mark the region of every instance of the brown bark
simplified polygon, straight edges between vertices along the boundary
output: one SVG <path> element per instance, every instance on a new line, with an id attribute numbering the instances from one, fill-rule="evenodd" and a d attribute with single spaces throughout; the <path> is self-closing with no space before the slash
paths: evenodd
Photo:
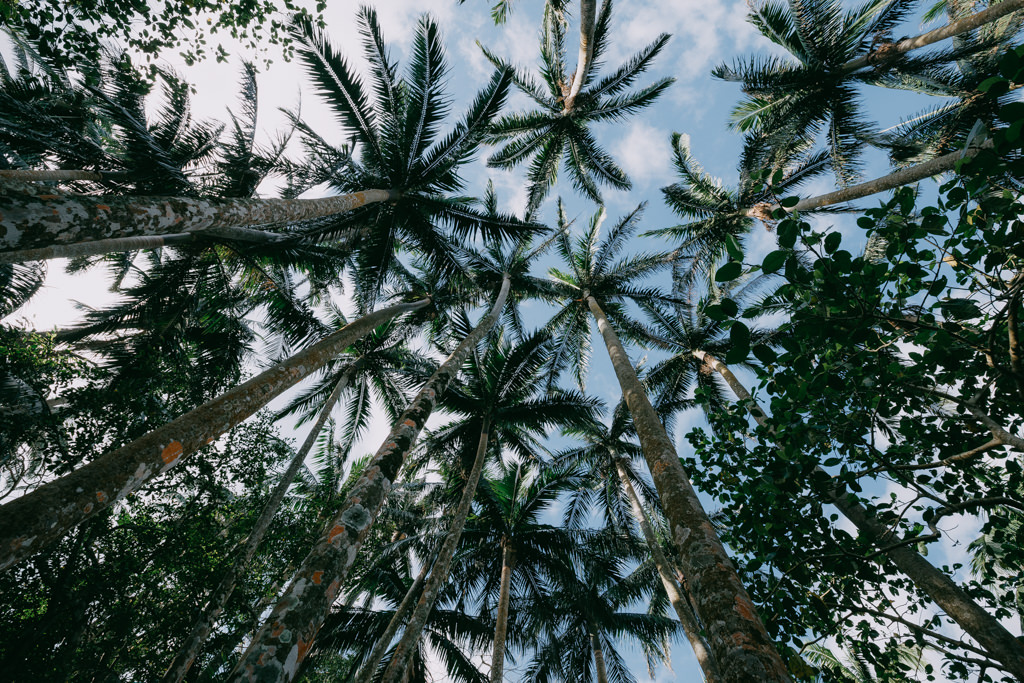
<path id="1" fill-rule="evenodd" d="M 641 529 L 667 596 L 676 613 L 693 650 L 707 683 L 717 683 L 719 679 L 716 665 L 689 604 L 673 574 L 668 560 L 664 553 L 631 482 L 625 467 L 620 459 L 616 457 L 615 465 L 622 485 L 629 499 L 632 511 Z"/>
<path id="2" fill-rule="evenodd" d="M 595 623 L 592 620 L 588 622 L 588 634 L 595 663 L 595 670 L 597 683 L 608 683 L 608 676 L 599 634 Z"/>
<path id="3" fill-rule="evenodd" d="M 582 87 L 583 82 L 590 68 L 593 59 L 594 41 L 594 35 L 596 27 L 596 0 L 580 0 L 580 42 L 577 66 L 563 103 L 563 112 L 568 113 L 572 111 L 577 97 Z"/>
<path id="4" fill-rule="evenodd" d="M 343 373 L 323 407 L 301 446 L 292 459 L 265 505 L 257 521 L 247 537 L 238 558 L 227 571 L 208 599 L 206 605 L 181 649 L 177 653 L 162 679 L 163 683 L 181 683 L 223 610 L 239 579 L 243 575 L 279 509 L 290 486 L 309 453 L 341 394 L 358 371 L 362 361 L 358 359 Z"/>
<path id="5" fill-rule="evenodd" d="M 1024 680 L 1024 647 L 997 620 L 978 605 L 946 574 L 935 567 L 922 556 L 906 544 L 892 545 L 896 540 L 894 530 L 881 523 L 855 497 L 830 484 L 826 492 L 829 501 L 867 537 L 880 546 L 893 546 L 884 551 L 886 556 L 968 634 L 986 650 L 990 656 L 1021 680 Z M 693 354 L 722 376 L 759 425 L 770 428 L 764 412 L 727 366 L 706 352 L 698 351 Z M 829 476 L 819 466 L 814 471 Z"/>
<path id="6" fill-rule="evenodd" d="M 318 369 L 328 360 L 381 324 L 403 313 L 425 307 L 430 301 L 426 299 L 418 302 L 398 304 L 370 314 L 350 324 L 319 342 L 216 398 L 140 438 L 36 489 L 27 495 L 0 506 L 0 570 L 46 547 L 86 519 L 109 507 L 181 461 L 263 407 L 271 400 Z"/>
<path id="7" fill-rule="evenodd" d="M 237 683 L 259 681 L 263 683 L 293 680 L 355 559 L 362 544 L 415 440 L 432 411 L 439 397 L 457 376 L 464 360 L 476 345 L 493 327 L 503 310 L 510 287 L 510 278 L 506 273 L 500 291 L 491 309 L 427 382 L 399 418 L 388 437 L 365 468 L 337 515 L 329 522 L 323 535 L 304 560 L 280 599 L 227 680 Z"/>
<path id="8" fill-rule="evenodd" d="M 511 577 L 515 562 L 514 551 L 507 539 L 503 539 L 502 565 L 499 590 L 499 598 L 496 615 L 496 623 L 491 665 L 490 678 L 490 683 L 502 683 L 507 636 L 507 626 L 509 610 L 511 585 Z"/>
<path id="9" fill-rule="evenodd" d="M 911 38 L 906 38 L 886 47 L 881 53 L 873 52 L 846 63 L 840 67 L 840 73 L 851 73 L 867 66 L 886 62 L 902 54 L 969 31 L 1007 15 L 1024 7 L 1024 0 L 1004 0 L 981 11 L 928 32 Z"/>
<path id="10" fill-rule="evenodd" d="M 439 591 L 447 580 L 452 560 L 471 510 L 472 503 L 485 463 L 490 431 L 490 420 L 486 415 L 483 419 L 477 449 L 471 471 L 465 484 L 458 506 L 453 513 L 451 526 L 432 569 L 428 580 L 414 612 L 383 676 L 380 683 L 397 683 L 406 669 L 435 602 Z"/>
<path id="11" fill-rule="evenodd" d="M 122 237 L 176 234 L 226 228 L 237 228 L 299 221 L 346 212 L 367 204 L 392 199 L 396 195 L 388 190 L 369 190 L 351 194 L 314 199 L 202 199 L 176 197 L 111 197 L 58 194 L 25 195 L 15 192 L 0 196 L 0 251 L 35 249 Z"/>
<path id="12" fill-rule="evenodd" d="M 708 642 L 722 681 L 729 683 L 747 683 L 751 681 L 790 681 L 788 671 L 768 635 L 728 556 L 680 463 L 674 447 L 647 396 L 620 341 L 595 298 L 585 291 L 584 297 L 603 337 L 633 421 L 672 533 L 672 539 L 680 551 L 680 566 L 690 585 L 697 612 L 706 629 Z"/>

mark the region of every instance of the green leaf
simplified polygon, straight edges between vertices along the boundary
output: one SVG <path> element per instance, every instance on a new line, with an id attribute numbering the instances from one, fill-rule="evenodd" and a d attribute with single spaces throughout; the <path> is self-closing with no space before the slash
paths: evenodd
<path id="1" fill-rule="evenodd" d="M 766 365 L 774 363 L 777 359 L 777 353 L 770 347 L 764 344 L 758 344 L 752 348 L 753 355 L 760 361 Z"/>
<path id="2" fill-rule="evenodd" d="M 742 261 L 744 256 L 743 251 L 739 243 L 734 236 L 730 235 L 726 237 L 725 245 L 728 253 L 731 258 L 737 261 Z"/>
<path id="3" fill-rule="evenodd" d="M 715 275 L 715 281 L 720 282 L 725 282 L 733 280 L 740 276 L 742 272 L 742 263 L 735 261 L 730 261 L 719 268 Z"/>
<path id="4" fill-rule="evenodd" d="M 995 76 L 984 80 L 978 87 L 978 92 L 987 93 L 991 96 L 998 97 L 1008 92 L 1010 83 L 1004 78 Z"/>
<path id="5" fill-rule="evenodd" d="M 840 233 L 836 232 L 831 232 L 826 237 L 824 241 L 824 246 L 826 253 L 834 253 L 838 248 L 841 242 L 842 237 Z"/>
<path id="6" fill-rule="evenodd" d="M 783 198 L 780 202 L 780 206 L 787 209 L 791 208 L 795 206 L 800 202 L 800 198 L 796 196 L 788 196 L 790 197 Z"/>
<path id="7" fill-rule="evenodd" d="M 762 271 L 766 273 L 773 273 L 777 271 L 782 267 L 789 255 L 789 250 L 781 249 L 770 252 L 764 259 L 762 263 Z"/>
<path id="8" fill-rule="evenodd" d="M 731 347 L 726 356 L 726 363 L 732 364 L 744 361 L 750 355 L 750 330 L 743 322 L 735 321 L 730 329 L 730 339 Z"/>

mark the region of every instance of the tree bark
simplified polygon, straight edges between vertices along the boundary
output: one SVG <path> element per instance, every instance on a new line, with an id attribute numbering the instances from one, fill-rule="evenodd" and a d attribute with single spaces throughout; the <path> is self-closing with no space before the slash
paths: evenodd
<path id="1" fill-rule="evenodd" d="M 364 192 L 314 199 L 203 199 L 176 197 L 109 197 L 59 194 L 25 195 L 15 192 L 0 196 L 0 251 L 27 250 L 123 237 L 175 234 L 299 221 L 346 212 L 367 204 L 393 199 L 397 195 L 389 190 L 368 190 Z"/>
<path id="2" fill-rule="evenodd" d="M 588 621 L 588 634 L 595 664 L 595 670 L 597 683 L 608 683 L 608 676 L 599 634 L 596 625 L 592 621 Z"/>
<path id="3" fill-rule="evenodd" d="M 105 239 L 72 244 L 4 252 L 0 252 L 0 263 L 16 263 L 63 258 L 71 258 L 145 249 L 152 249 L 189 243 L 195 241 L 195 235 L 191 233 L 144 236 Z"/>
<path id="4" fill-rule="evenodd" d="M 407 455 L 440 396 L 457 376 L 465 359 L 476 345 L 495 325 L 504 307 L 510 287 L 510 277 L 507 273 L 492 308 L 431 377 L 399 418 L 388 437 L 368 464 L 335 518 L 329 522 L 324 534 L 305 559 L 269 616 L 228 679 L 236 683 L 259 681 L 263 683 L 293 680 L 356 557 L 366 535 L 380 510 Z"/>
<path id="5" fill-rule="evenodd" d="M 629 500 L 634 515 L 641 529 L 667 596 L 678 617 L 703 673 L 706 683 L 718 683 L 719 679 L 714 660 L 703 637 L 689 603 L 671 570 L 668 560 L 664 553 L 631 482 L 625 467 L 620 458 L 616 457 L 615 464 L 620 480 Z"/>
<path id="6" fill-rule="evenodd" d="M 292 459 L 264 507 L 259 518 L 247 537 L 238 559 L 228 570 L 210 596 L 202 613 L 195 623 L 191 632 L 161 680 L 165 683 L 181 683 L 234 590 L 238 580 L 244 573 L 278 511 L 290 486 L 309 453 L 341 394 L 358 371 L 362 361 L 358 359 L 345 371 L 319 413 L 318 417 L 300 448 Z"/>
<path id="7" fill-rule="evenodd" d="M 420 637 L 436 600 L 439 591 L 447 580 L 452 560 L 471 510 L 472 503 L 485 463 L 490 433 L 490 419 L 486 415 L 483 419 L 477 449 L 471 471 L 467 479 L 458 505 L 453 514 L 451 526 L 431 571 L 429 578 L 412 616 L 385 672 L 380 683 L 398 683 L 407 667 L 409 659 L 415 651 L 416 644 Z M 367 678 L 356 683 L 370 683 Z"/>
<path id="8" fill-rule="evenodd" d="M 62 537 L 78 524 L 105 509 L 139 488 L 152 478 L 166 471 L 260 409 L 271 400 L 321 367 L 324 363 L 380 325 L 403 313 L 423 308 L 430 300 L 395 305 L 370 314 L 353 322 L 319 342 L 216 398 L 140 438 L 32 491 L 24 496 L 0 506 L 0 569 L 4 569 Z"/>
<path id="9" fill-rule="evenodd" d="M 886 556 L 968 634 L 986 650 L 989 655 L 1019 679 L 1024 681 L 1024 647 L 997 620 L 978 605 L 946 574 L 935 567 L 908 545 L 898 545 L 885 551 Z M 894 531 L 880 522 L 851 494 L 845 493 L 831 483 L 825 493 L 831 503 L 867 537 L 880 546 L 890 545 L 896 540 Z M 765 414 L 756 401 L 725 364 L 706 352 L 698 351 L 692 354 L 721 375 L 758 424 L 772 431 Z M 821 467 L 814 467 L 816 472 L 831 477 Z"/>
<path id="10" fill-rule="evenodd" d="M 101 181 L 105 178 L 103 173 L 83 170 L 59 170 L 9 169 L 0 171 L 0 178 L 24 181 L 55 182 L 70 181 Z"/>
<path id="11" fill-rule="evenodd" d="M 580 0 L 580 44 L 576 70 L 563 103 L 563 112 L 568 113 L 572 111 L 577 97 L 592 63 L 594 46 L 594 36 L 596 25 L 596 0 Z"/>
<path id="12" fill-rule="evenodd" d="M 490 678 L 490 683 L 502 683 L 504 660 L 507 637 L 507 626 L 509 610 L 511 585 L 511 577 L 515 562 L 514 551 L 507 539 L 503 539 L 502 565 L 499 590 L 499 598 L 496 616 L 496 623 L 491 665 Z"/>
<path id="13" fill-rule="evenodd" d="M 846 63 L 840 67 L 840 73 L 851 73 L 869 65 L 882 64 L 902 54 L 972 30 L 1020 9 L 1024 7 L 1024 0 L 1005 0 L 991 5 L 986 9 L 923 34 L 901 40 L 881 52 L 875 51 Z"/>
<path id="14" fill-rule="evenodd" d="M 595 298 L 585 291 L 584 297 L 603 337 L 635 427 L 664 511 L 670 524 L 673 540 L 680 551 L 680 566 L 690 584 L 698 615 L 706 628 L 709 645 L 723 683 L 747 683 L 751 681 L 790 682 L 788 671 L 767 633 L 728 556 L 680 463 L 674 447 L 647 396 L 620 341 Z"/>

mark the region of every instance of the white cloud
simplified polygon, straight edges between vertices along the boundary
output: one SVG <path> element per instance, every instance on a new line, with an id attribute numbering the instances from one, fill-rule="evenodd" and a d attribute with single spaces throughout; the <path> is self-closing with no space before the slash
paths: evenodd
<path id="1" fill-rule="evenodd" d="M 641 187 L 655 182 L 660 185 L 670 183 L 671 151 L 668 142 L 670 136 L 668 132 L 640 120 L 636 120 L 629 124 L 625 134 L 615 143 L 613 155 L 637 186 Z"/>

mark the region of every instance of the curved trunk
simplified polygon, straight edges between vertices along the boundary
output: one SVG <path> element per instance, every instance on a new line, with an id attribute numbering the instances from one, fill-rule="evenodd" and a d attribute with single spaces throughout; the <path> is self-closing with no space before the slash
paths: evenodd
<path id="1" fill-rule="evenodd" d="M 490 419 L 485 416 L 483 420 L 475 458 L 458 505 L 453 514 L 451 526 L 431 571 L 430 576 L 414 612 L 383 676 L 380 683 L 398 683 L 407 667 L 409 659 L 415 651 L 416 644 L 421 635 L 438 594 L 448 577 L 450 566 L 466 522 L 471 510 L 472 503 L 485 463 L 490 431 Z M 361 679 L 356 683 L 368 683 L 376 666 L 374 662 L 374 669 L 369 669 L 369 676 Z"/>
<path id="2" fill-rule="evenodd" d="M 697 613 L 706 628 L 710 648 L 716 662 L 721 681 L 729 683 L 746 683 L 750 681 L 790 682 L 789 674 L 767 633 L 728 556 L 680 463 L 674 447 L 647 396 L 620 341 L 594 297 L 585 292 L 584 296 L 602 335 L 628 407 L 672 533 L 672 539 L 680 551 L 680 567 L 690 583 Z"/>
<path id="3" fill-rule="evenodd" d="M 0 507 L 0 570 L 41 550 L 67 533 L 78 524 L 112 505 L 247 418 L 280 394 L 317 370 L 327 361 L 380 325 L 403 313 L 427 306 L 429 298 L 420 301 L 395 305 L 367 315 L 251 379 L 144 436 L 28 493 Z"/>
<path id="4" fill-rule="evenodd" d="M 596 0 L 580 0 L 580 44 L 576 70 L 563 103 L 563 112 L 567 113 L 572 111 L 577 97 L 592 63 L 594 46 L 594 36 L 596 25 Z"/>
<path id="5" fill-rule="evenodd" d="M 357 674 L 353 683 L 371 683 L 378 667 L 394 637 L 414 608 L 417 601 L 422 592 L 424 582 L 434 562 L 425 562 L 414 582 L 403 598 L 384 632 L 377 642 Z"/>
<path id="6" fill-rule="evenodd" d="M 929 45 L 944 39 L 965 33 L 1020 9 L 1024 7 L 1024 0 L 1005 0 L 967 17 L 951 22 L 944 26 L 914 37 L 903 39 L 883 49 L 850 61 L 840 67 L 840 73 L 850 73 L 870 65 L 883 64 L 909 51 Z"/>
<path id="7" fill-rule="evenodd" d="M 900 169 L 890 174 L 829 193 L 804 199 L 787 211 L 791 212 L 805 211 L 847 202 L 904 186 L 953 169 L 959 159 L 973 157 L 982 148 L 992 147 L 991 141 L 987 141 L 981 145 L 964 150 L 958 150 L 912 166 Z M 774 210 L 780 208 L 779 204 L 766 203 L 743 210 L 742 215 L 762 220 L 769 219 Z"/>
<path id="8" fill-rule="evenodd" d="M 258 680 L 262 683 L 293 680 L 356 557 L 366 535 L 380 510 L 409 451 L 440 396 L 457 376 L 465 359 L 476 345 L 495 325 L 505 304 L 510 286 L 510 276 L 506 274 L 494 305 L 471 332 L 430 378 L 399 418 L 388 437 L 368 464 L 336 516 L 328 524 L 324 534 L 305 559 L 251 644 L 227 679 L 239 683 Z"/>
<path id="9" fill-rule="evenodd" d="M 177 197 L 114 197 L 56 194 L 26 195 L 14 192 L 0 196 L 0 250 L 6 251 L 34 249 L 133 236 L 164 235 L 300 221 L 347 212 L 364 205 L 394 199 L 395 193 L 388 190 L 368 190 L 364 192 L 314 199 L 204 199 Z"/>
<path id="10" fill-rule="evenodd" d="M 511 577 L 514 566 L 514 552 L 507 541 L 507 539 L 503 539 L 502 565 L 499 592 L 499 598 L 496 616 L 496 623 L 490 675 L 490 683 L 502 683 L 504 659 L 507 637 L 507 625 L 510 601 Z"/>
<path id="11" fill-rule="evenodd" d="M 188 637 L 162 678 L 163 683 L 179 683 L 185 676 L 232 593 L 238 580 L 242 576 L 253 557 L 273 519 L 279 510 L 286 494 L 343 391 L 351 381 L 362 363 L 361 358 L 351 365 L 343 374 L 325 403 L 302 445 L 290 462 L 263 509 L 260 516 L 248 536 L 236 562 L 230 567 L 208 599 L 207 604 Z"/>
<path id="12" fill-rule="evenodd" d="M 588 621 L 588 634 L 595 664 L 596 679 L 597 683 L 608 683 L 608 678 L 606 665 L 604 659 L 603 651 L 596 625 L 592 621 Z"/>
<path id="13" fill-rule="evenodd" d="M 997 620 L 978 605 L 946 574 L 935 567 L 908 545 L 899 545 L 884 551 L 887 557 L 969 635 L 984 648 L 994 660 L 998 661 L 1020 680 L 1024 681 L 1024 647 Z M 883 524 L 858 502 L 856 497 L 832 485 L 826 492 L 829 501 L 867 537 L 882 547 L 898 541 L 893 530 Z M 759 425 L 768 427 L 766 416 L 755 400 L 725 364 L 706 352 L 697 351 L 692 354 L 722 376 Z M 830 476 L 819 466 L 814 471 Z"/>
<path id="14" fill-rule="evenodd" d="M 713 658 L 703 637 L 690 605 L 674 575 L 667 559 L 649 521 L 621 460 L 616 456 L 615 463 L 620 480 L 630 502 L 633 513 L 641 529 L 667 596 L 676 613 L 693 650 L 707 683 L 718 683 L 719 679 Z"/>

